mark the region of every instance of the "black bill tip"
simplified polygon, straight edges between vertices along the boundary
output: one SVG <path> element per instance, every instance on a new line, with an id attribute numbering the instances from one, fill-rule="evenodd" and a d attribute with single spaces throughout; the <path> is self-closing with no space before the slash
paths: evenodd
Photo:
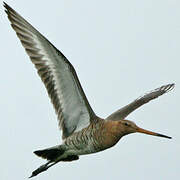
<path id="1" fill-rule="evenodd" d="M 172 137 L 161 134 L 157 133 L 156 137 L 157 136 L 162 137 L 170 139 L 172 139 Z"/>

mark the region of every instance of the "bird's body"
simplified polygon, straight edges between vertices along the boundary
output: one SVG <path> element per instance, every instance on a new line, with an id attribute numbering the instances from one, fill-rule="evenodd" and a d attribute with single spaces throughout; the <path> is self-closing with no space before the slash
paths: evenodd
<path id="1" fill-rule="evenodd" d="M 118 121 L 106 121 L 102 119 L 99 118 L 97 122 L 91 124 L 87 127 L 82 130 L 72 134 L 71 136 L 67 137 L 61 145 L 54 148 L 57 148 L 64 149 L 66 156 L 77 155 L 81 155 L 95 153 L 106 149 L 111 147 L 116 144 L 123 135 L 123 131 L 119 130 Z"/>
<path id="2" fill-rule="evenodd" d="M 73 135 L 65 139 L 64 143 L 67 147 L 68 146 L 69 149 L 73 149 L 73 153 L 78 153 L 75 155 L 80 155 L 94 153 L 104 150 L 111 147 L 117 143 L 122 136 L 123 134 L 120 133 L 120 131 L 118 131 L 118 125 L 117 127 L 118 122 L 116 121 L 107 121 L 100 119 L 99 119 L 97 123 L 90 124 L 87 128 L 84 128 L 83 130 L 73 134 Z"/>
<path id="3" fill-rule="evenodd" d="M 167 136 L 140 128 L 133 122 L 125 119 L 129 114 L 141 106 L 171 90 L 174 86 L 174 84 L 170 84 L 162 86 L 138 98 L 131 103 L 116 111 L 106 118 L 104 119 L 97 116 L 92 109 L 87 99 L 76 74 L 75 70 L 71 64 L 61 52 L 56 48 L 42 35 L 31 25 L 15 11 L 11 7 L 4 3 L 8 17 L 12 26 L 30 58 L 43 82 L 46 88 L 59 120 L 59 126 L 62 131 L 63 144 L 42 150 L 35 151 L 34 153 L 39 156 L 48 160 L 48 162 L 32 172 L 32 177 L 48 169 L 48 168 L 61 161 L 69 161 L 78 160 L 80 155 L 95 153 L 104 150 L 113 146 L 125 135 L 132 133 L 138 132 L 161 137 L 172 138 Z"/>

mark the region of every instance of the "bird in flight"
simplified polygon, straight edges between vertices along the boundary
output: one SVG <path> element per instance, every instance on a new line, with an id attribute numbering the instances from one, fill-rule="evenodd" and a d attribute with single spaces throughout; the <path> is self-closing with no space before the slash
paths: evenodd
<path id="1" fill-rule="evenodd" d="M 7 14 L 12 26 L 36 69 L 47 90 L 47 91 L 58 117 L 58 124 L 62 132 L 63 143 L 62 144 L 45 149 L 33 152 L 38 156 L 47 160 L 47 162 L 32 172 L 31 178 L 46 170 L 57 163 L 78 160 L 80 155 L 95 153 L 104 150 L 113 146 L 125 135 L 138 132 L 150 135 L 162 137 L 171 139 L 171 137 L 143 129 L 139 127 L 133 122 L 125 119 L 129 114 L 141 106 L 169 91 L 174 88 L 174 84 L 168 84 L 160 87 L 149 92 L 113 113 L 105 119 L 98 117 L 94 112 L 89 103 L 78 79 L 75 69 L 65 56 L 38 31 L 13 9 L 4 2 L 5 11 Z"/>

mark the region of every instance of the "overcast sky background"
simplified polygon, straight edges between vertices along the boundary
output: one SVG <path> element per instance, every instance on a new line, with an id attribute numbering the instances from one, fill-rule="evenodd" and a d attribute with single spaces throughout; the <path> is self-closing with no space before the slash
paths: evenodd
<path id="1" fill-rule="evenodd" d="M 104 118 L 116 110 L 148 91 L 169 83 L 176 83 L 175 89 L 139 109 L 130 115 L 128 119 L 134 121 L 141 127 L 171 136 L 172 140 L 139 134 L 133 134 L 126 136 L 114 147 L 103 152 L 90 155 L 81 156 L 80 160 L 69 163 L 60 163 L 34 178 L 39 180 L 62 179 L 71 180 L 84 179 L 88 180 L 97 179 L 109 180 L 114 179 L 161 180 L 178 179 L 180 175 L 179 167 L 180 163 L 180 117 L 179 113 L 180 101 L 180 0 L 113 0 L 109 1 L 101 0 L 86 1 L 82 0 L 56 0 L 52 1 L 36 0 L 27 1 L 21 0 L 7 0 L 6 2 L 26 19 L 53 43 L 58 49 L 62 51 L 74 66 L 90 103 L 97 115 Z M 32 174 L 30 173 L 45 162 L 33 154 L 34 150 L 46 148 L 61 143 L 61 134 L 58 129 L 56 116 L 45 89 L 33 66 L 14 32 L 11 27 L 1 2 L 0 12 L 1 16 L 0 25 L 1 33 L 0 37 L 1 57 L 0 83 L 1 98 L 0 102 L 1 114 L 0 138 L 1 142 L 0 154 L 0 180 L 25 179 Z"/>

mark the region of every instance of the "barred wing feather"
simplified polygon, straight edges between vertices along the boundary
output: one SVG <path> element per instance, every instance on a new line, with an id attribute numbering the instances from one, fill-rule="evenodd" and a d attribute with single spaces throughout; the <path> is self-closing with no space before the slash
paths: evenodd
<path id="1" fill-rule="evenodd" d="M 81 86 L 75 71 L 73 67 L 63 54 L 57 49 L 42 35 L 31 25 L 15 11 L 5 3 L 4 4 L 8 17 L 10 21 L 12 26 L 20 40 L 31 60 L 35 66 L 41 78 L 44 83 L 47 90 L 52 103 L 58 116 L 59 121 L 59 125 L 63 131 L 63 138 L 66 138 L 74 132 L 78 131 L 88 126 L 93 119 L 95 115 L 89 104 Z"/>
<path id="2" fill-rule="evenodd" d="M 126 118 L 129 114 L 141 106 L 158 97 L 168 92 L 174 88 L 175 84 L 169 84 L 162 86 L 151 91 L 142 96 L 141 96 L 135 100 L 133 102 L 118 110 L 109 116 L 108 115 L 107 120 L 110 119 L 117 120 Z"/>

